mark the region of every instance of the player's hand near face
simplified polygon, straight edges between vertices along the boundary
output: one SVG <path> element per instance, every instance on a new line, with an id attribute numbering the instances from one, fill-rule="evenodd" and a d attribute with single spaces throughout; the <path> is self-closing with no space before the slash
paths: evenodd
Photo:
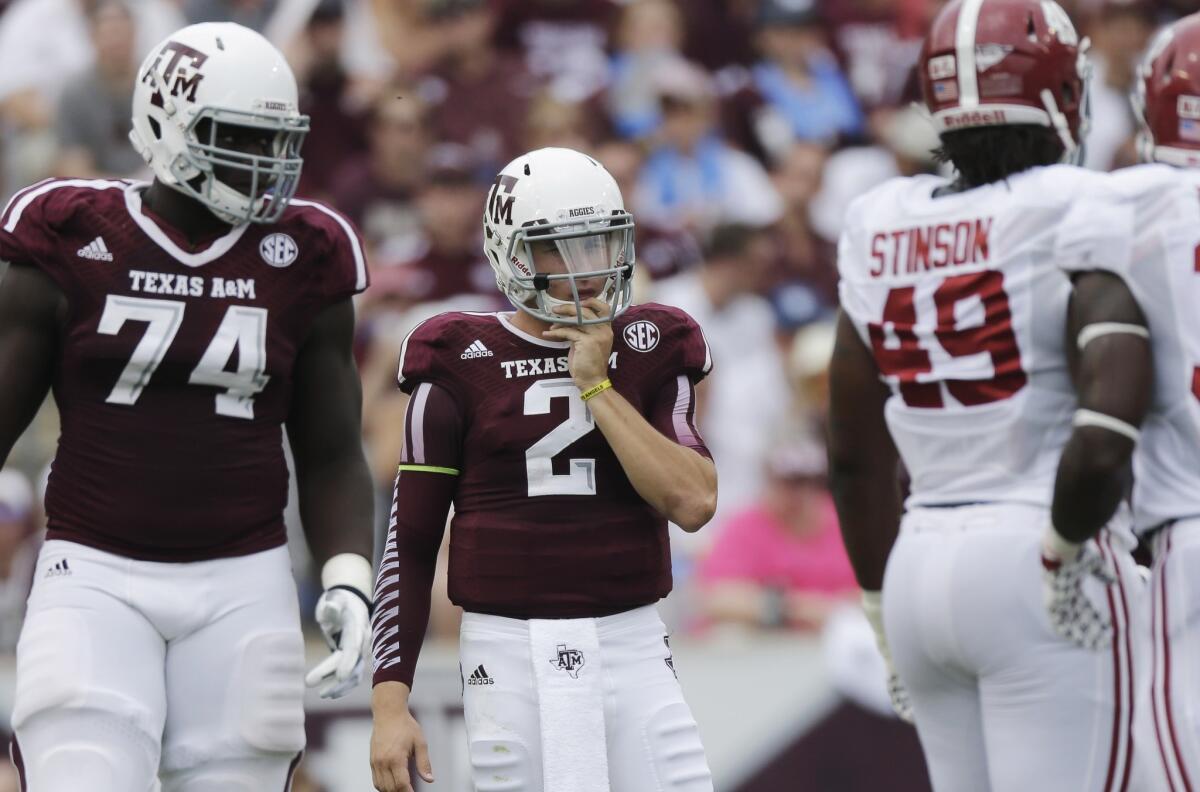
<path id="1" fill-rule="evenodd" d="M 573 324 L 556 324 L 542 334 L 548 339 L 572 342 L 568 357 L 569 370 L 577 386 L 584 391 L 600 383 L 608 377 L 608 361 L 611 353 L 613 338 L 611 323 L 578 325 Z M 590 319 L 607 316 L 610 309 L 605 302 L 597 298 L 591 298 L 582 302 L 583 318 Z M 556 306 L 553 311 L 567 319 L 577 316 L 576 306 L 571 304 Z"/>
<path id="2" fill-rule="evenodd" d="M 372 697 L 373 729 L 370 752 L 373 783 L 377 792 L 412 792 L 413 786 L 409 770 L 411 758 L 415 757 L 417 771 L 425 782 L 432 783 L 434 778 L 426 742 L 419 724 L 408 709 L 408 686 L 398 682 L 384 682 L 375 686 Z"/>

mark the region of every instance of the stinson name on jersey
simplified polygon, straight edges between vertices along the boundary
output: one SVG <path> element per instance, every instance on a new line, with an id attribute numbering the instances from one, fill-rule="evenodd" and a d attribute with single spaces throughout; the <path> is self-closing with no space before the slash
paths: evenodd
<path id="1" fill-rule="evenodd" d="M 200 297 L 206 295 L 213 298 L 256 300 L 254 278 L 232 278 L 212 277 L 211 288 L 205 288 L 206 279 L 202 276 L 189 276 L 165 273 L 129 270 L 132 291 L 147 293 L 165 295 Z"/>
<path id="2" fill-rule="evenodd" d="M 989 256 L 989 236 L 994 219 L 986 218 L 916 227 L 873 234 L 870 253 L 875 263 L 868 273 L 874 278 L 911 274 L 949 267 L 957 267 L 986 262 Z"/>

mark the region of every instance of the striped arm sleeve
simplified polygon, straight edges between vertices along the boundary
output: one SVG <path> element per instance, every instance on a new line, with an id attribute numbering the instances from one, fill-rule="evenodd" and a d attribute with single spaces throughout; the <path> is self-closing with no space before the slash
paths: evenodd
<path id="1" fill-rule="evenodd" d="M 402 460 L 396 477 L 388 533 L 375 588 L 375 613 L 373 619 L 373 684 L 394 680 L 412 687 L 418 657 L 428 624 L 431 592 L 438 552 L 444 535 L 447 516 L 457 487 L 463 420 L 457 405 L 446 391 L 429 383 L 421 383 L 414 391 L 407 410 Z"/>
<path id="2" fill-rule="evenodd" d="M 711 460 L 712 456 L 695 425 L 695 412 L 696 406 L 695 387 L 691 378 L 683 373 L 663 385 L 654 404 L 649 421 L 663 434 L 677 443 L 692 449 Z"/>

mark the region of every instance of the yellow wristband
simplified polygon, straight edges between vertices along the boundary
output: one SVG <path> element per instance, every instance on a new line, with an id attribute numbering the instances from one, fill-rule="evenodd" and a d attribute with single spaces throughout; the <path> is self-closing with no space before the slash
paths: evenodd
<path id="1" fill-rule="evenodd" d="M 606 378 L 605 380 L 581 393 L 581 400 L 586 402 L 586 401 L 604 391 L 613 387 L 612 379 Z"/>

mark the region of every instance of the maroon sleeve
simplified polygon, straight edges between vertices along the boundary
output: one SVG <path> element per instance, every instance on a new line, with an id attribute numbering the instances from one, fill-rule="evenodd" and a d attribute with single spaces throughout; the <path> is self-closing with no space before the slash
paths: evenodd
<path id="1" fill-rule="evenodd" d="M 412 393 L 420 382 L 433 382 L 456 398 L 460 397 L 460 389 L 455 377 L 445 364 L 451 353 L 453 314 L 439 314 L 418 324 L 402 342 L 397 377 L 398 387 L 406 393 Z M 457 357 L 461 352 L 461 348 L 453 353 Z"/>
<path id="2" fill-rule="evenodd" d="M 389 681 L 399 681 L 411 687 L 419 654 L 428 624 L 431 588 L 448 512 L 457 488 L 464 418 L 450 393 L 426 381 L 415 386 L 405 420 L 405 433 L 385 549 L 376 583 L 373 625 L 373 684 Z"/>
<path id="3" fill-rule="evenodd" d="M 693 380 L 687 373 L 680 373 L 674 379 L 664 384 L 657 395 L 650 416 L 651 424 L 668 438 L 679 444 L 692 449 L 711 460 L 712 456 L 695 425 L 695 389 Z"/>
<path id="4" fill-rule="evenodd" d="M 12 197 L 0 218 L 0 261 L 19 262 L 35 266 L 47 273 L 64 289 L 65 274 L 58 265 L 53 231 L 50 226 L 47 205 L 63 185 L 59 180 L 46 180 L 22 190 Z"/>
<path id="5" fill-rule="evenodd" d="M 292 204 L 303 210 L 307 222 L 317 227 L 325 239 L 325 251 L 318 276 L 320 296 L 328 304 L 339 302 L 365 290 L 369 284 L 369 277 L 360 234 L 348 218 L 322 203 L 293 198 Z"/>
<path id="6" fill-rule="evenodd" d="M 713 365 L 709 347 L 701 327 L 690 315 L 676 307 L 660 304 L 646 304 L 637 319 L 644 318 L 654 322 L 661 328 L 662 344 L 670 348 L 663 367 L 664 382 L 681 373 L 686 374 L 696 384 L 710 373 Z"/>
<path id="7" fill-rule="evenodd" d="M 702 329 L 690 315 L 679 311 L 681 321 L 677 323 L 675 331 L 678 338 L 680 357 L 680 369 L 695 383 L 707 376 L 712 370 L 711 353 Z"/>

